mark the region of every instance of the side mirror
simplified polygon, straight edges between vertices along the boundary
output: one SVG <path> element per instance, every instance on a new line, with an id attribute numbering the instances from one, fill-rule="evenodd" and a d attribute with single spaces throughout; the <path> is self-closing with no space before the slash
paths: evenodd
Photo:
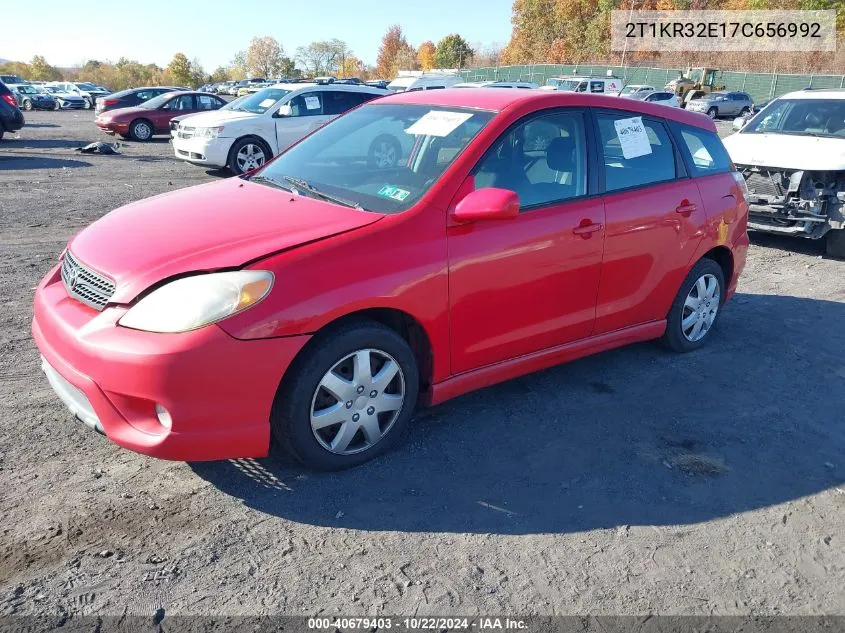
<path id="1" fill-rule="evenodd" d="M 733 124 L 732 126 L 734 130 L 741 130 L 745 125 L 746 121 L 745 117 L 738 117 L 733 120 Z"/>
<path id="2" fill-rule="evenodd" d="M 282 104 L 279 108 L 275 115 L 277 117 L 288 117 L 292 115 L 292 107 L 288 104 Z"/>
<path id="3" fill-rule="evenodd" d="M 466 195 L 457 205 L 454 211 L 453 216 L 456 221 L 462 223 L 467 223 L 485 220 L 507 220 L 515 218 L 519 213 L 519 202 L 518 195 L 513 191 L 497 188 L 481 188 Z"/>

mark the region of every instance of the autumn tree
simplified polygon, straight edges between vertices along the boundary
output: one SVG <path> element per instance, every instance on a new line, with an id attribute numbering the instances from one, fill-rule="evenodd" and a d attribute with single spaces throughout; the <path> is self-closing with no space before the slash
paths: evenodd
<path id="1" fill-rule="evenodd" d="M 235 81 L 239 81 L 246 78 L 247 72 L 247 52 L 243 50 L 237 52 L 229 63 L 228 68 L 229 80 Z"/>
<path id="2" fill-rule="evenodd" d="M 191 84 L 193 79 L 191 64 L 187 57 L 180 52 L 175 54 L 168 66 L 167 71 L 172 82 L 178 85 L 186 86 Z"/>
<path id="3" fill-rule="evenodd" d="M 435 59 L 436 63 L 439 68 L 461 68 L 469 63 L 472 59 L 474 55 L 474 51 L 464 39 L 459 34 L 450 34 L 441 39 L 436 46 Z"/>
<path id="4" fill-rule="evenodd" d="M 512 36 L 504 52 L 504 58 L 508 64 L 536 63 L 545 59 L 554 41 L 563 35 L 564 25 L 557 22 L 555 16 L 555 10 L 556 0 L 515 0 L 513 5 L 512 20 Z"/>
<path id="5" fill-rule="evenodd" d="M 284 51 L 282 47 L 276 39 L 270 36 L 253 38 L 246 53 L 245 64 L 246 71 L 256 77 L 268 78 L 278 76 L 284 55 Z"/>
<path id="6" fill-rule="evenodd" d="M 436 47 L 432 41 L 429 40 L 422 43 L 417 50 L 417 60 L 420 67 L 423 71 L 427 71 L 435 67 L 435 59 Z"/>
<path id="7" fill-rule="evenodd" d="M 54 81 L 63 79 L 62 74 L 57 68 L 50 65 L 42 55 L 35 55 L 29 63 L 29 75 L 27 78 L 31 80 Z"/>
<path id="8" fill-rule="evenodd" d="M 343 68 L 346 58 L 352 56 L 352 52 L 344 41 L 336 39 L 313 42 L 307 46 L 297 47 L 296 58 L 303 66 L 306 72 L 316 76 L 326 74 L 333 75 Z"/>
<path id="9" fill-rule="evenodd" d="M 416 51 L 407 41 L 399 25 L 392 25 L 387 31 L 382 40 L 377 57 L 377 73 L 380 78 L 391 79 L 396 77 L 401 67 L 400 62 L 407 62 L 410 54 L 416 65 Z"/>
<path id="10" fill-rule="evenodd" d="M 362 60 L 359 59 L 353 55 L 352 55 L 345 58 L 342 66 L 339 70 L 339 77 L 356 77 L 360 78 L 366 74 L 366 67 Z"/>

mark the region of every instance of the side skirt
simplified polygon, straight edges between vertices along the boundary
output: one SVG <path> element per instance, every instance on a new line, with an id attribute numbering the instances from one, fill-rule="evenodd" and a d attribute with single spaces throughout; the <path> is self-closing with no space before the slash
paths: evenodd
<path id="1" fill-rule="evenodd" d="M 431 387 L 427 405 L 435 405 L 462 394 L 583 357 L 625 345 L 659 338 L 664 334 L 666 326 L 665 319 L 626 328 L 557 346 L 483 367 L 453 376 Z"/>

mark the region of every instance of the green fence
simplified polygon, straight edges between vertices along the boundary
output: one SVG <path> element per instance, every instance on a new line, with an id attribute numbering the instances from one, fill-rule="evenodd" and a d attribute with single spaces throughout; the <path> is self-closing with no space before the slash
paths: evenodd
<path id="1" fill-rule="evenodd" d="M 606 75 L 608 71 L 631 84 L 647 84 L 659 88 L 678 76 L 680 69 L 611 66 L 587 64 L 573 65 L 536 64 L 469 69 L 461 72 L 467 81 L 484 81 L 489 80 L 512 81 L 531 81 L 542 85 L 550 77 L 569 75 Z M 809 87 L 816 88 L 845 88 L 845 75 L 805 75 L 720 71 L 716 77 L 716 84 L 730 90 L 741 90 L 749 93 L 755 101 L 760 102 L 794 91 Z"/>

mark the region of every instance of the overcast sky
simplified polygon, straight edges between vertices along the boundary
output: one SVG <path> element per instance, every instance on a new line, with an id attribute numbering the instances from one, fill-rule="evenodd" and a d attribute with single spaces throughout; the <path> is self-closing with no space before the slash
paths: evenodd
<path id="1" fill-rule="evenodd" d="M 228 63 L 238 50 L 246 49 L 252 36 L 272 35 L 291 56 L 297 47 L 318 40 L 337 38 L 345 40 L 355 54 L 369 64 L 374 64 L 381 38 L 389 25 L 399 23 L 411 44 L 417 46 L 426 39 L 436 40 L 452 32 L 458 32 L 470 43 L 506 43 L 510 36 L 511 0 L 296 0 L 266 0 L 248 3 L 219 0 L 146 0 L 142 2 L 91 3 L 80 0 L 3 1 L 0 58 L 27 62 L 36 54 L 43 54 L 53 66 L 72 66 L 90 59 L 115 61 L 122 56 L 145 63 L 167 64 L 176 52 L 182 52 L 192 59 L 198 57 L 207 71 Z"/>

